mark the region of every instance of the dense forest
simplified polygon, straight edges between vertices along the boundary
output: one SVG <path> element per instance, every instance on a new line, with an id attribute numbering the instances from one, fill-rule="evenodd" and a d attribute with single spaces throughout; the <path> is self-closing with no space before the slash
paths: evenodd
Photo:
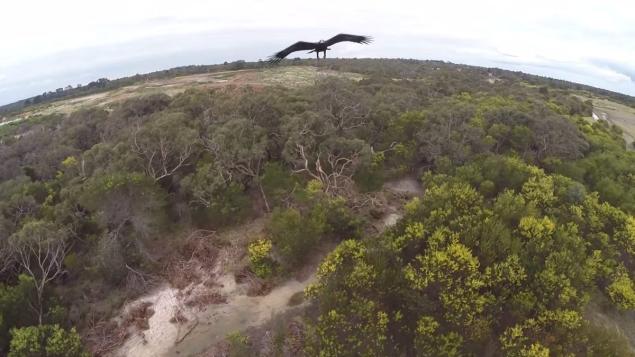
<path id="1" fill-rule="evenodd" d="M 627 150 L 619 127 L 591 119 L 592 103 L 573 96 L 573 86 L 511 72 L 428 61 L 398 60 L 328 60 L 321 63 L 333 70 L 364 74 L 359 82 L 327 75 L 307 87 L 231 87 L 189 90 L 171 97 L 160 93 L 133 98 L 108 107 L 88 107 L 68 115 L 50 114 L 0 128 L 0 353 L 12 356 L 78 356 L 107 354 L 117 346 L 100 342 L 119 330 L 110 321 L 125 301 L 145 292 L 150 279 L 168 279 L 174 257 L 195 255 L 186 238 L 193 230 L 221 230 L 264 218 L 267 234 L 253 237 L 241 247 L 246 267 L 240 272 L 265 286 L 275 285 L 298 270 L 319 249 L 334 247 L 318 266 L 316 281 L 306 289 L 307 308 L 278 328 L 273 349 L 265 353 L 245 334 L 231 334 L 225 353 L 234 356 L 629 356 L 635 353 L 623 335 L 586 318 L 589 303 L 626 314 L 635 309 L 635 152 Z M 403 218 L 385 231 L 372 230 L 372 223 L 386 209 L 378 198 L 386 180 L 415 175 L 425 191 L 403 204 Z"/>

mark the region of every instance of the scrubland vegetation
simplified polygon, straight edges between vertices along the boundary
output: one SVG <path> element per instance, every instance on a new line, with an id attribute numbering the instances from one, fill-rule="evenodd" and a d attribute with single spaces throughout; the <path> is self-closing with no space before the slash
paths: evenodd
<path id="1" fill-rule="evenodd" d="M 432 62 L 389 60 L 332 60 L 324 62 L 330 69 L 361 73 L 363 80 L 326 77 L 307 87 L 231 87 L 189 90 L 171 97 L 161 93 L 133 98 L 107 108 L 88 107 L 68 115 L 51 115 L 0 128 L 0 353 L 12 356 L 80 356 L 97 353 L 89 337 L 97 324 L 110 319 L 125 300 L 143 292 L 150 277 L 163 278 L 171 258 L 186 251 L 183 236 L 195 229 L 218 230 L 266 217 L 266 235 L 252 237 L 243 248 L 247 273 L 271 284 L 301 268 L 317 247 L 327 243 L 338 245 L 319 265 L 316 282 L 305 291 L 310 305 L 301 318 L 283 322 L 269 355 L 346 356 L 633 356 L 633 346 L 616 331 L 590 322 L 584 315 L 591 300 L 610 310 L 635 310 L 635 152 L 626 150 L 620 128 L 590 119 L 592 105 L 573 96 L 576 87 L 510 72 Z M 378 233 L 368 227 L 384 207 L 375 198 L 386 180 L 415 174 L 423 183 L 424 193 L 404 205 L 404 216 L 395 226 Z M 231 334 L 227 347 L 232 355 L 257 355 L 262 352 L 245 335 Z"/>

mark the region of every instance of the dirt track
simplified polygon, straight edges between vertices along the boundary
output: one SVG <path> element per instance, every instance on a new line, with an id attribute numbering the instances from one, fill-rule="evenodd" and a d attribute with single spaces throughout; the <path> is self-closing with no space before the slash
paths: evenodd
<path id="1" fill-rule="evenodd" d="M 141 334 L 132 335 L 113 356 L 153 357 L 158 356 L 193 356 L 205 351 L 225 338 L 227 334 L 263 324 L 273 316 L 294 308 L 289 306 L 289 301 L 293 295 L 304 290 L 314 279 L 313 275 L 302 281 L 292 279 L 275 288 L 266 296 L 247 296 L 244 285 L 233 282 L 233 276 L 227 275 L 219 279 L 223 284 L 222 293 L 228 297 L 227 302 L 207 306 L 204 310 L 188 309 L 183 313 L 188 320 L 185 324 L 177 324 L 170 322 L 176 307 L 180 305 L 178 290 L 166 285 L 132 303 L 151 302 L 154 313 L 149 320 L 149 328 Z"/>

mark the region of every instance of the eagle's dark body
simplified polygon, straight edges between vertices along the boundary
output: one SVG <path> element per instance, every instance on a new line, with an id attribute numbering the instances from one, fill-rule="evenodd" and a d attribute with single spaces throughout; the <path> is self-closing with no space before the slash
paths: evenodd
<path id="1" fill-rule="evenodd" d="M 362 36 L 346 34 L 339 34 L 325 41 L 313 42 L 299 41 L 285 49 L 276 53 L 269 58 L 270 62 L 277 63 L 293 52 L 305 50 L 311 50 L 307 53 L 316 53 L 316 58 L 319 59 L 319 52 L 324 53 L 323 58 L 326 58 L 326 51 L 331 49 L 328 47 L 340 42 L 354 42 L 363 44 L 367 44 L 371 42 L 372 38 L 366 36 Z"/>

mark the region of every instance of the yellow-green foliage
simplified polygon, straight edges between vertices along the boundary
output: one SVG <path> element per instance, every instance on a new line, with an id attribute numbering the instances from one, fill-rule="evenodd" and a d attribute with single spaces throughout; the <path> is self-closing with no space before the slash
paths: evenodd
<path id="1" fill-rule="evenodd" d="M 307 184 L 306 188 L 307 192 L 311 195 L 315 195 L 322 192 L 324 188 L 324 186 L 322 182 L 318 180 L 315 179 L 311 179 Z"/>
<path id="2" fill-rule="evenodd" d="M 549 357 L 549 349 L 545 347 L 538 343 L 533 343 L 532 345 L 527 348 L 527 347 L 524 348 L 519 351 L 519 355 L 522 357 Z"/>
<path id="3" fill-rule="evenodd" d="M 322 262 L 318 268 L 317 273 L 318 279 L 317 283 L 310 285 L 306 291 L 306 295 L 313 296 L 323 287 L 322 283 L 329 281 L 338 270 L 342 268 L 344 262 L 351 264 L 355 270 L 359 264 L 364 264 L 363 260 L 366 255 L 366 249 L 359 241 L 351 240 L 345 240 L 336 247 Z M 372 283 L 372 279 L 367 279 L 374 276 L 372 272 L 368 271 L 368 267 L 364 266 L 363 268 L 359 268 L 358 278 L 367 278 L 364 280 L 360 280 L 353 282 L 356 285 Z M 352 279 L 346 276 L 346 284 L 350 283 Z"/>
<path id="4" fill-rule="evenodd" d="M 523 185 L 522 190 L 523 195 L 528 201 L 535 202 L 537 206 L 546 207 L 553 203 L 555 198 L 554 193 L 554 185 L 553 178 L 550 176 L 539 175 L 539 176 L 530 177 L 528 181 Z"/>
<path id="5" fill-rule="evenodd" d="M 248 249 L 248 255 L 252 270 L 259 278 L 265 278 L 271 275 L 273 271 L 273 262 L 270 256 L 272 248 L 272 244 L 270 240 L 263 239 L 259 239 L 249 244 Z"/>
<path id="6" fill-rule="evenodd" d="M 441 356 L 452 357 L 461 355 L 462 337 L 456 332 L 452 331 L 444 333 L 439 333 L 440 324 L 432 317 L 428 316 L 423 316 L 417 321 L 416 333 L 414 341 L 414 346 L 418 356 Z"/>
<path id="7" fill-rule="evenodd" d="M 385 348 L 389 318 L 387 313 L 383 311 L 372 301 L 361 298 L 357 298 L 352 301 L 351 310 L 341 313 L 334 309 L 319 317 L 317 323 L 314 336 L 309 337 L 308 349 L 324 357 L 357 356 L 379 357 L 386 355 Z M 347 318 L 351 313 L 357 321 L 351 321 Z"/>
<path id="8" fill-rule="evenodd" d="M 77 166 L 78 162 L 78 161 L 74 156 L 70 156 L 68 157 L 62 161 L 62 165 L 66 168 L 69 168 Z"/>
<path id="9" fill-rule="evenodd" d="M 425 234 L 426 233 L 422 223 L 418 222 L 412 222 L 414 223 L 409 223 L 406 227 L 404 234 L 398 236 L 391 240 L 390 243 L 391 248 L 396 251 L 399 251 L 414 241 L 423 239 Z"/>
<path id="10" fill-rule="evenodd" d="M 424 178 L 427 189 L 423 196 L 406 203 L 404 219 L 393 229 L 378 237 L 344 241 L 326 258 L 318 270 L 317 282 L 308 289 L 309 297 L 315 298 L 321 312 L 315 326 L 319 338 L 310 345 L 329 355 L 364 355 L 365 350 L 351 351 L 345 348 L 347 341 L 356 345 L 370 337 L 387 342 L 382 346 L 374 346 L 378 352 L 392 347 L 395 355 L 413 353 L 423 356 L 453 356 L 492 353 L 497 355 L 542 357 L 553 355 L 575 355 L 592 351 L 616 351 L 589 337 L 582 316 L 585 305 L 597 288 L 605 288 L 608 296 L 619 309 L 635 310 L 635 287 L 632 274 L 622 267 L 635 263 L 632 217 L 611 205 L 600 202 L 597 195 L 576 188 L 574 182 L 561 176 L 547 174 L 540 169 L 516 159 L 499 159 L 493 158 L 435 175 L 431 173 Z M 388 318 L 388 330 L 378 335 L 378 324 L 370 312 L 362 313 L 359 306 L 366 306 L 367 311 L 384 312 Z M 495 182 L 493 190 L 490 183 L 484 198 L 476 188 L 483 182 Z M 359 333 L 365 328 L 373 330 L 367 336 Z"/>
<path id="11" fill-rule="evenodd" d="M 68 331 L 57 325 L 39 325 L 13 329 L 11 330 L 12 337 L 8 357 L 23 357 L 36 356 L 59 357 L 88 357 L 88 353 L 84 351 L 80 338 L 75 328 L 73 328 Z"/>
<path id="12" fill-rule="evenodd" d="M 635 216 L 630 216 L 626 218 L 626 221 L 623 229 L 617 238 L 626 251 L 631 255 L 635 255 Z"/>
<path id="13" fill-rule="evenodd" d="M 519 226 L 519 230 L 522 236 L 528 239 L 535 239 L 544 240 L 549 239 L 555 230 L 555 224 L 547 217 L 543 217 L 542 219 L 538 219 L 532 216 L 527 217 L 523 217 L 520 221 Z"/>
<path id="14" fill-rule="evenodd" d="M 546 310 L 535 318 L 530 318 L 520 323 L 508 328 L 500 337 L 501 346 L 506 355 L 511 356 L 548 356 L 550 351 L 547 347 L 543 346 L 538 342 L 533 342 L 530 336 L 534 336 L 542 334 L 551 334 L 552 338 L 560 338 L 567 344 L 574 345 L 579 342 L 575 338 L 572 332 L 582 327 L 583 322 L 582 317 L 579 312 L 568 310 Z"/>
<path id="15" fill-rule="evenodd" d="M 635 309 L 635 285 L 624 268 L 620 267 L 612 283 L 607 288 L 608 295 L 615 304 L 622 310 L 631 310 Z"/>
<path id="16" fill-rule="evenodd" d="M 228 348 L 228 352 L 230 357 L 247 357 L 252 355 L 250 348 L 250 341 L 248 336 L 238 331 L 230 333 L 225 337 L 229 344 Z"/>
<path id="17" fill-rule="evenodd" d="M 407 265 L 404 271 L 405 276 L 414 289 L 423 290 L 434 284 L 439 291 L 439 298 L 445 312 L 443 318 L 458 325 L 467 326 L 471 325 L 478 314 L 482 312 L 487 299 L 478 292 L 485 284 L 483 277 L 479 271 L 479 263 L 467 247 L 459 243 L 451 243 L 447 246 L 428 251 L 425 255 L 416 256 L 416 263 Z"/>

